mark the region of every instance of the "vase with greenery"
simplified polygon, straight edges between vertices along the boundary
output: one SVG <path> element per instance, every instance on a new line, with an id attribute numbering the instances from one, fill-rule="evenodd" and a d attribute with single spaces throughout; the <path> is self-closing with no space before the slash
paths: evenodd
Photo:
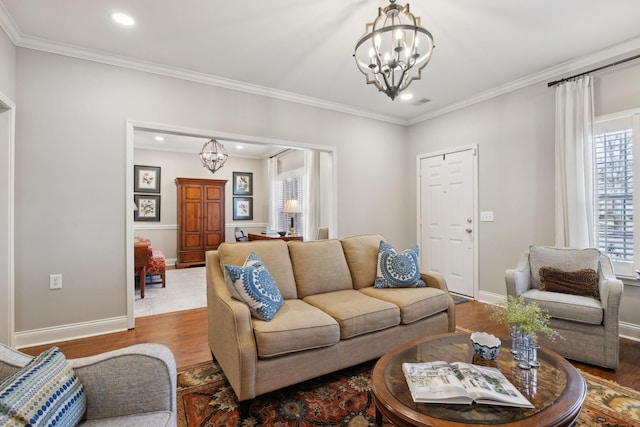
<path id="1" fill-rule="evenodd" d="M 526 369 L 533 367 L 539 366 L 537 359 L 537 339 L 540 334 L 546 335 L 551 341 L 560 335 L 548 325 L 550 316 L 535 303 L 526 303 L 523 297 L 515 297 L 509 296 L 506 301 L 493 305 L 489 307 L 492 312 L 490 318 L 508 327 L 513 340 L 512 352 L 514 353 L 520 367 Z"/>

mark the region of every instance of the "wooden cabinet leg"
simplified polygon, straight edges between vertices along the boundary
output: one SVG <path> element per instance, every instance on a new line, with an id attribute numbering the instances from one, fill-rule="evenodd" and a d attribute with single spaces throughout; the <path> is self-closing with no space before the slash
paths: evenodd
<path id="1" fill-rule="evenodd" d="M 145 298 L 144 297 L 146 280 L 146 267 L 142 267 L 140 275 L 140 283 L 141 299 Z"/>

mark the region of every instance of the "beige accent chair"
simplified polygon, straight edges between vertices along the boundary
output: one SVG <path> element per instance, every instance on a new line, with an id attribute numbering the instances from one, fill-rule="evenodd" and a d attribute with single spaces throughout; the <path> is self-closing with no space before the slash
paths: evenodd
<path id="1" fill-rule="evenodd" d="M 617 368 L 619 361 L 619 309 L 623 287 L 622 281 L 616 278 L 609 258 L 596 249 L 574 249 L 530 246 L 529 250 L 523 253 L 515 269 L 507 269 L 505 275 L 507 295 L 515 297 L 523 296 L 526 302 L 535 302 L 551 316 L 550 325 L 564 338 L 556 338 L 554 342 L 541 335 L 539 344 L 547 347 L 567 358 L 608 368 Z M 599 299 L 556 292 L 544 291 L 540 289 L 540 267 L 553 267 L 567 272 L 590 268 L 598 272 Z"/>
<path id="2" fill-rule="evenodd" d="M 177 426 L 177 373 L 174 355 L 169 348 L 159 344 L 147 343 L 139 344 L 92 356 L 67 360 L 84 387 L 87 397 L 87 408 L 84 420 L 78 425 L 107 427 L 138 426 L 171 427 Z M 29 363 L 33 357 L 0 343 L 0 382 Z"/>

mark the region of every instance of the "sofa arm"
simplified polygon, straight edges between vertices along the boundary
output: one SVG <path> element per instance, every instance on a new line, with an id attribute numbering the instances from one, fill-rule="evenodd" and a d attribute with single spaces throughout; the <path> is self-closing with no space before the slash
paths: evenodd
<path id="1" fill-rule="evenodd" d="M 88 420 L 160 411 L 172 412 L 174 421 L 177 415 L 176 398 L 177 372 L 174 355 L 165 345 L 147 343 L 135 345 L 89 357 L 68 360 L 85 388 L 87 399 L 87 411 L 86 416 Z"/>
<path id="2" fill-rule="evenodd" d="M 246 304 L 232 298 L 226 286 L 224 276 L 217 251 L 211 251 L 206 253 L 207 283 L 208 341 L 213 355 L 222 368 L 239 401 L 249 400 L 255 397 L 257 351 L 249 308 Z"/>
<path id="3" fill-rule="evenodd" d="M 531 279 L 529 259 L 529 254 L 528 251 L 521 255 L 519 261 L 514 269 L 507 269 L 505 272 L 505 278 L 507 294 L 509 296 L 518 297 L 527 290 L 531 288 Z"/>
<path id="4" fill-rule="evenodd" d="M 443 290 L 448 296 L 448 307 L 447 311 L 448 315 L 448 332 L 455 332 L 456 325 L 455 316 L 455 303 L 448 290 L 448 287 L 444 278 L 441 274 L 434 272 L 429 272 L 427 273 L 421 272 L 421 278 L 427 285 L 429 287 L 437 288 Z"/>
<path id="5" fill-rule="evenodd" d="M 619 307 L 624 286 L 622 281 L 616 278 L 610 259 L 602 255 L 600 258 L 600 268 L 598 284 L 601 303 L 605 311 L 605 316 L 604 321 L 606 329 L 613 328 L 618 329 L 619 315 Z"/>

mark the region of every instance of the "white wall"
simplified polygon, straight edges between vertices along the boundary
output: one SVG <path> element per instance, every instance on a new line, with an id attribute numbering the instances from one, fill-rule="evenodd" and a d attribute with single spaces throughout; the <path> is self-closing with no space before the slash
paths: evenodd
<path id="1" fill-rule="evenodd" d="M 131 120 L 282 140 L 337 147 L 339 236 L 363 233 L 383 233 L 394 245 L 407 246 L 413 237 L 404 218 L 406 197 L 404 191 L 407 175 L 404 171 L 406 130 L 400 126 L 287 102 L 22 48 L 17 48 L 17 92 L 18 96 L 16 176 L 16 329 L 19 333 L 124 316 L 126 312 L 125 231 L 125 193 L 125 141 L 126 121 Z M 48 276 L 52 273 L 63 273 L 63 290 L 48 291 Z"/>
<path id="2" fill-rule="evenodd" d="M 162 250 L 169 264 L 177 259 L 177 193 L 174 180 L 178 177 L 224 180 L 228 180 L 225 191 L 225 222 L 227 226 L 226 241 L 234 241 L 233 228 L 237 225 L 250 230 L 253 225 L 258 232 L 264 231 L 265 225 L 268 221 L 268 199 L 267 174 L 264 169 L 262 160 L 230 157 L 223 167 L 214 174 L 202 166 L 197 153 L 192 154 L 150 150 L 146 149 L 136 149 L 134 153 L 134 163 L 138 165 L 154 166 L 161 167 L 161 217 L 159 222 L 138 221 L 134 222 L 134 233 L 151 239 L 153 248 Z M 253 221 L 233 221 L 233 172 L 253 172 L 254 191 L 253 196 Z"/>
<path id="3" fill-rule="evenodd" d="M 409 149 L 406 160 L 413 174 L 409 181 L 414 192 L 416 183 L 415 173 L 416 155 L 474 143 L 479 145 L 479 211 L 494 211 L 495 222 L 483 222 L 477 225 L 479 242 L 479 287 L 481 296 L 506 295 L 504 271 L 515 266 L 520 253 L 530 245 L 553 245 L 555 240 L 554 211 L 554 191 L 555 88 L 550 88 L 543 82 L 411 126 L 409 133 Z M 640 62 L 633 65 L 616 68 L 595 75 L 594 103 L 597 115 L 640 107 Z M 640 287 L 626 284 L 621 305 L 621 321 L 628 324 L 640 336 L 640 312 L 636 309 L 640 303 Z M 415 200 L 411 200 L 411 211 L 415 213 Z"/>

